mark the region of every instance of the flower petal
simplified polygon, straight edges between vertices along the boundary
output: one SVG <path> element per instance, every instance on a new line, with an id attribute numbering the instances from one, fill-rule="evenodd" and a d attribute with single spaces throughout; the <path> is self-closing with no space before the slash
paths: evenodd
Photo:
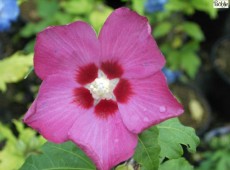
<path id="1" fill-rule="evenodd" d="M 129 80 L 133 88 L 133 94 L 130 98 L 127 103 L 123 104 L 124 103 L 118 103 L 119 110 L 121 113 L 122 118 L 124 123 L 129 130 L 134 133 L 140 133 L 145 129 L 151 126 L 173 117 L 179 116 L 183 111 L 181 104 L 177 102 L 177 101 L 171 93 L 167 85 L 166 80 L 162 72 L 157 73 L 144 79 L 137 79 Z"/>
<path id="2" fill-rule="evenodd" d="M 75 142 L 80 148 L 84 150 L 87 155 L 94 161 L 96 165 L 99 170 L 110 170 L 111 168 L 119 163 L 128 159 L 133 155 L 137 142 L 137 135 L 131 133 L 127 130 L 122 121 L 120 117 L 120 113 L 116 112 L 113 116 L 110 116 L 106 119 L 101 119 L 96 116 L 91 109 L 91 113 L 88 112 L 75 121 L 75 122 L 69 133 L 69 138 Z"/>
<path id="3" fill-rule="evenodd" d="M 44 79 L 48 76 L 54 74 L 67 74 L 70 72 L 75 72 L 77 67 L 93 62 L 97 64 L 100 50 L 99 43 L 95 33 L 93 29 L 86 23 L 79 21 L 68 25 L 63 26 L 59 26 L 49 27 L 43 31 L 39 33 L 36 40 L 35 49 L 34 63 L 35 67 L 35 71 L 40 78 Z"/>
<path id="4" fill-rule="evenodd" d="M 105 23 L 99 35 L 99 40 L 101 44 L 102 56 L 103 61 L 108 61 L 113 60 L 119 64 L 121 64 L 124 69 L 124 76 L 130 78 L 144 77 L 152 74 L 160 70 L 163 66 L 165 62 L 164 58 L 162 54 L 158 48 L 156 43 L 151 35 L 151 29 L 146 18 L 141 16 L 127 8 L 119 8 L 112 13 L 108 18 Z"/>
<path id="5" fill-rule="evenodd" d="M 63 142 L 67 140 L 68 132 L 70 128 L 78 116 L 85 113 L 87 111 L 78 106 L 74 101 L 75 100 L 74 95 L 74 88 L 78 85 L 75 81 L 66 77 L 58 75 L 52 75 L 43 81 L 36 99 L 26 114 L 24 118 L 24 122 L 28 125 L 35 129 L 47 139 L 53 142 L 59 143 Z"/>

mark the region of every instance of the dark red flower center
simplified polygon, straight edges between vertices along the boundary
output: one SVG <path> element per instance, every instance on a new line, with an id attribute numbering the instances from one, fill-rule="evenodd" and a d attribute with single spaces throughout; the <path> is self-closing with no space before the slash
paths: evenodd
<path id="1" fill-rule="evenodd" d="M 122 78 L 123 73 L 124 71 L 122 67 L 118 62 L 109 61 L 104 62 L 98 67 L 93 63 L 81 67 L 77 70 L 76 79 L 77 83 L 83 86 L 75 89 L 74 90 L 74 102 L 79 106 L 85 109 L 90 109 L 88 108 L 94 107 L 94 111 L 97 116 L 101 118 L 106 118 L 111 115 L 115 114 L 118 110 L 117 102 L 123 103 L 127 103 L 129 99 L 133 93 L 131 85 L 127 79 Z"/>

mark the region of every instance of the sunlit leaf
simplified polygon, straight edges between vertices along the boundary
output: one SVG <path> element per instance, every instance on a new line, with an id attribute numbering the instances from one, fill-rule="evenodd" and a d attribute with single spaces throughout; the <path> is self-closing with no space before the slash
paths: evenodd
<path id="1" fill-rule="evenodd" d="M 141 166 L 141 169 L 144 170 L 157 170 L 158 168 L 159 162 L 159 158 L 160 148 L 157 141 L 158 135 L 158 131 L 156 127 L 152 127 L 150 128 L 139 135 L 139 139 L 137 148 L 135 153 L 134 158 Z"/>
<path id="2" fill-rule="evenodd" d="M 115 170 L 133 170 L 135 169 L 131 166 L 133 165 L 127 164 L 126 163 L 121 165 L 120 165 L 115 168 Z"/>
<path id="3" fill-rule="evenodd" d="M 31 154 L 35 154 L 39 152 L 39 147 L 43 144 L 45 140 L 40 136 L 37 136 L 35 131 L 29 128 L 25 128 L 24 124 L 20 120 L 18 121 L 14 120 L 14 125 L 15 123 L 17 134 L 18 132 L 18 137 L 14 136 L 13 132 L 10 129 L 10 128 L 0 123 L 1 140 L 5 139 L 6 141 L 4 145 L 2 147 L 0 151 L 0 169 L 3 170 L 15 170 L 19 168 L 23 163 L 26 157 Z"/>
<path id="4" fill-rule="evenodd" d="M 159 133 L 158 142 L 161 148 L 160 156 L 163 158 L 166 157 L 170 159 L 174 159 L 179 158 L 183 154 L 183 150 L 181 144 L 185 145 L 187 148 L 189 152 L 194 153 L 196 150 L 196 148 L 199 143 L 199 138 L 196 136 L 195 131 L 193 128 L 187 127 L 182 125 L 177 118 L 173 118 L 175 119 L 170 119 L 162 123 L 157 126 Z"/>
<path id="5" fill-rule="evenodd" d="M 47 142 L 42 148 L 42 154 L 38 155 L 31 155 L 20 169 L 21 170 L 40 170 L 44 169 L 63 170 L 68 170 L 72 169 L 77 170 L 96 170 L 95 166 L 93 164 L 89 158 L 78 148 L 77 149 L 76 145 L 71 142 L 67 142 L 62 144 L 55 144 Z"/>
<path id="6" fill-rule="evenodd" d="M 17 149 L 16 144 L 17 146 L 17 140 L 16 138 L 9 128 L 0 123 L 0 132 L 3 139 L 7 140 L 7 141 L 4 146 L 2 150 L 1 148 L 0 155 L 0 169 L 3 170 L 11 170 L 16 169 L 22 165 L 23 161 L 23 157 L 22 153 L 18 150 Z M 15 163 L 12 163 L 13 162 Z"/>
<path id="7" fill-rule="evenodd" d="M 29 69 L 33 64 L 33 54 L 26 55 L 19 53 L 15 53 L 13 56 L 0 60 L 0 90 L 5 91 L 6 89 L 6 83 L 10 83 L 17 82 L 24 78 Z"/>

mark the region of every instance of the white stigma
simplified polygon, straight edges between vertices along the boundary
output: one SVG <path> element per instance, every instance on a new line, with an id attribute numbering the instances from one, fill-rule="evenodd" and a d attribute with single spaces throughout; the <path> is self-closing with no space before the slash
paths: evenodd
<path id="1" fill-rule="evenodd" d="M 116 100 L 114 94 L 113 95 L 113 90 L 114 90 L 116 86 L 119 81 L 119 79 L 118 78 L 110 80 L 111 79 L 108 79 L 106 75 L 100 70 L 99 70 L 98 74 L 98 78 L 96 78 L 93 82 L 86 85 L 85 87 L 89 90 L 92 95 L 93 98 L 95 99 L 96 103 L 103 99 L 110 100 L 110 99 L 115 100 Z"/>

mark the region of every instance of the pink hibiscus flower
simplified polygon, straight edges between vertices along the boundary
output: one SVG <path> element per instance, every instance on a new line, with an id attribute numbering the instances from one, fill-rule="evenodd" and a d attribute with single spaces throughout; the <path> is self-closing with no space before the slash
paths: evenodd
<path id="1" fill-rule="evenodd" d="M 170 92 L 167 86 L 166 80 L 161 71 L 165 61 L 152 36 L 150 26 L 146 18 L 126 8 L 121 8 L 116 10 L 109 16 L 97 38 L 93 29 L 87 23 L 78 21 L 68 25 L 49 27 L 38 34 L 35 46 L 34 64 L 36 73 L 43 81 L 37 96 L 24 118 L 25 123 L 35 129 L 48 140 L 57 143 L 59 143 L 71 140 L 79 146 L 95 163 L 98 169 L 107 170 L 121 162 L 128 159 L 133 155 L 138 139 L 137 135 L 147 128 L 170 118 L 180 115 L 183 111 L 182 107 L 176 100 Z"/>

